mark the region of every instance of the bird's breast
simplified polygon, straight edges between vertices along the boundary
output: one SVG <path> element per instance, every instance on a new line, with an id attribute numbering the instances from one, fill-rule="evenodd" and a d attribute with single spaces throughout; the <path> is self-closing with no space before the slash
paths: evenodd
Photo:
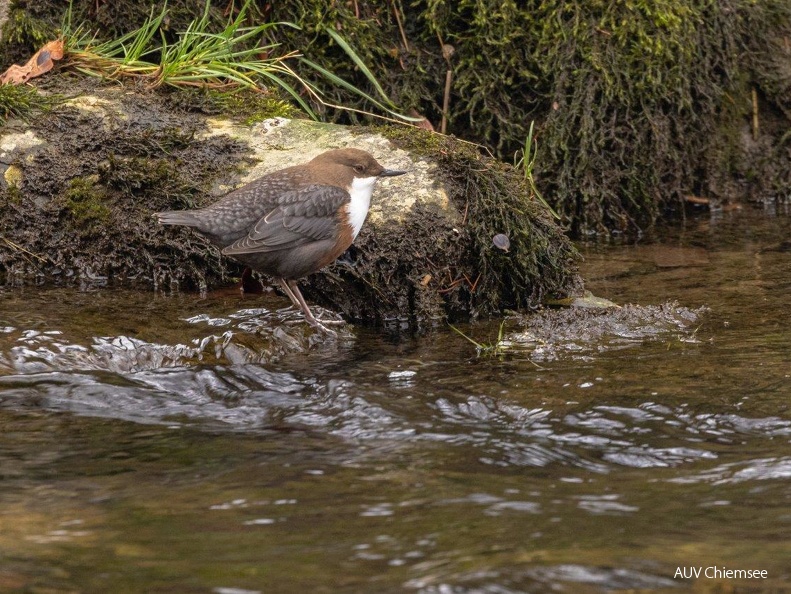
<path id="1" fill-rule="evenodd" d="M 354 240 L 359 233 L 366 218 L 369 210 L 372 193 L 377 177 L 369 177 L 367 178 L 355 178 L 348 189 L 351 199 L 347 206 L 348 223 L 351 227 L 352 231 L 352 240 Z"/>

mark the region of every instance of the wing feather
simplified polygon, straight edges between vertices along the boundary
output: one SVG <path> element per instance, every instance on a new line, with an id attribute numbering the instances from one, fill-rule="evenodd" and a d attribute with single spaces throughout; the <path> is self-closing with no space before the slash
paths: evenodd
<path id="1" fill-rule="evenodd" d="M 257 221 L 248 234 L 221 251 L 227 255 L 274 251 L 288 249 L 316 241 L 331 239 L 338 231 L 339 222 L 336 214 L 339 208 L 350 201 L 350 194 L 343 189 L 335 186 L 311 185 L 300 189 L 286 192 L 279 198 L 277 206 Z"/>

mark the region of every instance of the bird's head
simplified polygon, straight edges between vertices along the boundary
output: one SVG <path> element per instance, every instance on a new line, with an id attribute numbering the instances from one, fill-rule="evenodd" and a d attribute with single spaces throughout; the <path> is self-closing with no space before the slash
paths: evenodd
<path id="1" fill-rule="evenodd" d="M 313 159 L 309 164 L 310 168 L 323 179 L 330 181 L 334 185 L 346 188 L 353 184 L 357 186 L 368 183 L 372 186 L 378 178 L 397 176 L 407 173 L 405 170 L 387 169 L 383 166 L 369 153 L 363 150 L 352 148 L 345 148 L 326 151 Z"/>

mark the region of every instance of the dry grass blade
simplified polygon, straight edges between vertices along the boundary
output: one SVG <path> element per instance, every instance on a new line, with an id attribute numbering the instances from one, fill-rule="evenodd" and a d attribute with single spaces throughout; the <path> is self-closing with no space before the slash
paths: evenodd
<path id="1" fill-rule="evenodd" d="M 22 253 L 26 260 L 31 261 L 26 256 L 34 258 L 40 262 L 47 262 L 48 258 L 41 256 L 30 251 L 3 236 L 0 236 L 0 240 L 10 248 L 15 251 Z"/>

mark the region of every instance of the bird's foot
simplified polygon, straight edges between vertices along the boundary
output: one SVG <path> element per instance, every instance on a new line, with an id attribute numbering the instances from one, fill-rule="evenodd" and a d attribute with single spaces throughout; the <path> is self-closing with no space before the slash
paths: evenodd
<path id="1" fill-rule="evenodd" d="M 334 327 L 342 326 L 347 323 L 343 320 L 325 320 L 316 318 L 309 309 L 307 313 L 303 312 L 304 318 L 312 327 L 330 336 L 337 336 L 337 333 L 329 328 L 327 326 L 336 326 Z"/>
<path id="2" fill-rule="evenodd" d="M 313 327 L 329 336 L 337 336 L 337 333 L 327 328 L 325 324 L 330 325 L 340 325 L 346 323 L 342 320 L 334 320 L 320 321 L 313 315 L 309 307 L 305 301 L 295 281 L 291 280 L 279 279 L 280 285 L 289 297 L 294 305 L 300 308 L 306 321 Z"/>
<path id="3" fill-rule="evenodd" d="M 338 333 L 323 325 L 329 322 L 321 322 L 314 318 L 312 320 L 305 318 L 312 327 L 328 336 L 332 337 L 336 337 Z"/>
<path id="4" fill-rule="evenodd" d="M 346 325 L 348 323 L 342 319 L 325 319 L 314 316 L 313 313 L 308 310 L 309 315 L 303 311 L 303 315 L 306 321 L 313 326 L 320 325 L 325 327 L 328 326 L 338 327 Z"/>

